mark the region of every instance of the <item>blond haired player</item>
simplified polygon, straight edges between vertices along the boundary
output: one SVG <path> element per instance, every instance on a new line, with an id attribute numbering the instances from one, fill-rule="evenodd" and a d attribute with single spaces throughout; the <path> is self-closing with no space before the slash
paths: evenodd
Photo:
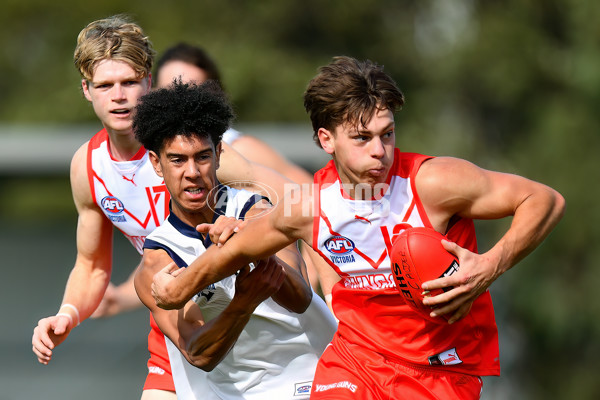
<path id="1" fill-rule="evenodd" d="M 168 213 L 169 194 L 161 178 L 155 174 L 146 151 L 136 139 L 132 127 L 133 111 L 139 98 L 150 91 L 154 51 L 151 43 L 140 27 L 123 16 L 115 16 L 91 22 L 79 34 L 73 62 L 82 76 L 81 85 L 84 96 L 91 104 L 104 128 L 76 151 L 71 162 L 71 186 L 78 214 L 77 235 L 77 258 L 66 285 L 61 305 L 56 315 L 42 318 L 35 327 L 32 339 L 33 350 L 40 363 L 49 364 L 55 350 L 70 334 L 73 328 L 91 316 L 101 302 L 110 283 L 112 267 L 112 238 L 113 226 L 121 230 L 141 255 L 144 238 L 162 223 Z M 142 396 L 143 400 L 174 399 L 175 394 L 164 337 L 151 317 L 150 323 L 148 373 Z M 221 181 L 238 180 L 242 181 L 265 182 L 282 190 L 285 179 L 273 171 L 250 163 L 225 145 L 218 174 Z M 128 307 L 142 306 L 133 289 L 133 277 L 125 287 Z M 270 198 L 276 198 L 276 194 L 268 193 Z"/>

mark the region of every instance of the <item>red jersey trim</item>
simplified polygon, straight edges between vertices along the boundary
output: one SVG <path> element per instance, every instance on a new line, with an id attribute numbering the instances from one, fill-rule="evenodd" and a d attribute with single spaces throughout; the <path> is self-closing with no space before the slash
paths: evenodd
<path id="1" fill-rule="evenodd" d="M 380 256 L 377 262 L 374 261 L 356 247 L 354 251 L 366 261 L 370 264 L 373 269 L 377 270 L 383 261 L 387 257 L 387 253 L 384 251 Z M 327 226 L 330 233 L 335 236 L 343 236 L 339 233 L 334 231 L 328 218 L 322 213 L 322 217 Z M 339 275 L 344 276 L 348 275 L 344 273 L 338 272 Z M 330 258 L 326 258 L 328 262 Z M 335 266 L 336 272 L 337 270 L 337 266 Z"/>
<path id="2" fill-rule="evenodd" d="M 321 192 L 317 175 L 324 175 L 328 171 L 335 170 L 335 166 L 333 164 L 333 160 L 328 162 L 325 168 L 317 172 L 314 176 L 314 181 L 313 206 L 313 234 L 312 246 L 313 250 L 335 270 L 337 274 L 344 278 L 347 274 L 342 272 L 326 255 L 321 252 L 318 246 L 318 232 L 319 222 L 321 217 L 326 218 L 322 213 L 322 210 L 320 206 Z M 329 177 L 335 179 L 337 174 L 328 173 Z"/>
<path id="3" fill-rule="evenodd" d="M 107 130 L 103 129 L 98 132 L 89 140 L 87 150 L 87 160 L 86 160 L 88 180 L 90 187 L 92 198 L 95 202 L 96 197 L 93 179 L 96 175 L 92 167 L 92 154 L 93 150 L 99 148 L 101 144 L 108 139 Z"/>
<path id="4" fill-rule="evenodd" d="M 142 145 L 139 150 L 130 159 L 125 161 L 136 161 L 141 159 L 144 155 L 146 151 L 146 150 Z M 110 157 L 112 161 L 118 162 L 121 161 L 113 157 L 110 146 L 110 142 L 109 138 L 107 138 L 107 142 L 108 142 L 107 146 L 107 150 Z"/>
<path id="5" fill-rule="evenodd" d="M 104 182 L 96 173 L 93 169 L 92 164 L 92 152 L 100 147 L 102 143 L 109 140 L 107 130 L 103 129 L 93 136 L 88 143 L 87 156 L 87 160 L 86 160 L 88 180 L 90 187 L 92 198 L 95 203 L 98 203 L 95 190 L 94 179 L 97 179 L 100 184 L 104 187 L 109 196 L 113 195 Z M 160 193 L 155 193 L 154 200 L 148 187 L 146 189 L 146 193 L 148 197 L 151 210 L 149 212 L 143 221 L 134 215 L 128 210 L 124 208 L 124 212 L 128 215 L 144 229 L 146 229 L 151 218 L 154 220 L 156 226 L 160 226 L 155 205 L 159 198 Z M 145 155 L 146 149 L 142 146 L 138 152 L 131 160 L 141 159 Z M 165 209 L 165 219 L 168 214 L 168 209 Z M 109 154 L 110 152 L 110 147 L 107 143 Z M 167 193 L 165 187 L 163 191 Z M 111 154 L 111 159 L 113 159 Z"/>
<path id="6" fill-rule="evenodd" d="M 416 188 L 416 176 L 421 166 L 424 162 L 433 158 L 434 157 L 428 156 L 422 156 L 421 158 L 417 158 L 411 171 L 409 175 L 410 179 L 411 189 L 413 193 L 413 198 L 411 206 L 411 210 L 416 204 L 418 211 L 423 223 L 427 227 L 432 228 L 432 225 L 430 221 L 422 203 L 419 195 Z"/>

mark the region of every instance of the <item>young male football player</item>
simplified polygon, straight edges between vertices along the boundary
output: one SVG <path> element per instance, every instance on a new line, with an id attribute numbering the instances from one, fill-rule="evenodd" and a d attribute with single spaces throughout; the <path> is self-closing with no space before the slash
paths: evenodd
<path id="1" fill-rule="evenodd" d="M 91 315 L 101 302 L 108 287 L 111 299 L 116 295 L 110 283 L 112 267 L 112 239 L 113 225 L 123 233 L 141 255 L 144 239 L 153 230 L 160 225 L 168 214 L 169 194 L 162 180 L 154 171 L 146 150 L 135 137 L 132 127 L 133 111 L 140 97 L 150 91 L 154 51 L 151 43 L 140 27 L 123 16 L 114 16 L 89 23 L 79 34 L 74 55 L 75 65 L 80 73 L 82 91 L 104 128 L 77 150 L 71 162 L 71 186 L 78 214 L 77 237 L 77 258 L 66 285 L 62 303 L 57 314 L 40 320 L 34 330 L 32 340 L 33 350 L 40 363 L 49 364 L 56 347 L 68 337 L 72 329 Z M 148 375 L 142 396 L 144 400 L 175 399 L 174 387 L 164 337 L 150 317 Z M 281 191 L 286 180 L 272 170 L 256 165 L 252 165 L 235 151 L 224 145 L 219 174 L 221 181 L 236 180 L 250 182 L 262 182 Z M 119 292 L 120 304 L 129 307 L 142 306 L 133 288 L 133 277 Z"/>
<path id="2" fill-rule="evenodd" d="M 465 160 L 446 157 L 430 157 L 396 150 L 394 114 L 403 104 L 404 98 L 394 81 L 376 63 L 338 56 L 310 81 L 303 101 L 313 124 L 315 142 L 333 157 L 325 168 L 316 173 L 314 192 L 291 193 L 268 215 L 251 221 L 221 248 L 210 248 L 178 276 L 170 275 L 172 268 L 166 267 L 154 277 L 154 297 L 160 307 L 179 307 L 200 289 L 232 273 L 231 266 L 258 259 L 300 238 L 313 246 L 341 276 L 341 281 L 334 287 L 332 305 L 340 324 L 331 345 L 325 351 L 316 370 L 311 399 L 364 399 L 397 398 L 442 399 L 451 398 L 478 399 L 482 388 L 480 376 L 500 374 L 497 332 L 488 287 L 541 243 L 562 217 L 565 202 L 562 196 L 551 188 L 519 176 L 482 169 Z M 459 257 L 460 270 L 451 276 L 423 284 L 425 289 L 452 288 L 443 294 L 423 300 L 433 308 L 432 316 L 449 316 L 448 323 L 435 323 L 420 317 L 403 302 L 395 287 L 389 255 L 394 236 L 410 226 L 432 228 L 446 235 L 445 248 Z M 491 249 L 481 254 L 477 253 L 473 220 L 510 217 L 513 223 Z"/>
<path id="3" fill-rule="evenodd" d="M 309 284 L 304 264 L 295 262 L 301 258 L 297 248 L 293 245 L 268 258 L 258 261 L 252 270 L 246 265 L 235 265 L 240 271 L 204 288 L 181 310 L 164 310 L 156 306 L 151 291 L 152 277 L 166 265 L 173 262 L 182 269 L 213 244 L 211 236 L 199 233 L 195 228 L 202 224 L 224 225 L 223 233 L 231 222 L 237 227 L 237 219 L 255 218 L 271 209 L 268 201 L 255 193 L 222 185 L 217 180 L 222 135 L 228 127 L 233 112 L 216 82 L 208 82 L 201 85 L 177 83 L 143 96 L 136 108 L 134 127 L 137 138 L 149 152 L 149 156 L 157 174 L 162 177 L 171 196 L 170 214 L 163 224 L 149 235 L 145 241 L 143 260 L 135 279 L 136 292 L 151 312 L 161 331 L 165 333 L 178 400 L 231 399 L 308 399 L 315 369 L 319 358 L 335 332 L 336 322 L 323 300 L 313 292 Z"/>
<path id="4" fill-rule="evenodd" d="M 216 81 L 223 88 L 220 72 L 215 62 L 202 48 L 184 43 L 178 43 L 164 51 L 157 61 L 156 66 L 156 86 L 160 88 L 170 86 L 176 78 L 186 82 L 201 83 L 208 80 Z M 300 167 L 292 163 L 266 143 L 253 136 L 244 134 L 230 127 L 224 134 L 222 141 L 232 147 L 247 159 L 273 169 L 298 184 L 312 184 L 313 176 Z M 340 279 L 337 275 L 312 249 L 302 242 L 301 249 L 311 284 L 316 291 L 320 291 L 330 306 L 330 296 L 332 287 Z"/>

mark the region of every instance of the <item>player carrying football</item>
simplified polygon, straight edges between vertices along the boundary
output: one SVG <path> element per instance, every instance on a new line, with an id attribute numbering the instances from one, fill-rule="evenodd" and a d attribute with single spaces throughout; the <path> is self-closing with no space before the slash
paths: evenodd
<path id="1" fill-rule="evenodd" d="M 301 238 L 311 244 L 342 278 L 333 290 L 333 309 L 339 321 L 338 331 L 319 362 L 310 399 L 422 399 L 479 399 L 482 387 L 481 375 L 499 375 L 498 338 L 488 286 L 537 247 L 560 220 L 566 206 L 563 197 L 553 189 L 519 176 L 484 170 L 464 160 L 402 152 L 395 148 L 394 112 L 403 105 L 404 97 L 394 82 L 376 63 L 337 56 L 309 84 L 303 99 L 314 128 L 314 139 L 333 159 L 315 175 L 315 192 L 292 193 L 267 216 L 252 221 L 221 248 L 213 246 L 178 276 L 171 275 L 168 266 L 155 276 L 153 287 L 156 303 L 163 308 L 177 308 L 206 286 L 235 272 L 235 267 L 266 256 Z M 461 269 L 451 276 L 424 284 L 424 289 L 454 287 L 442 294 L 423 301 L 433 308 L 432 316 L 447 315 L 450 323 L 438 324 L 422 318 L 404 303 L 394 284 L 389 255 L 395 235 L 412 226 L 433 228 L 451 241 L 443 246 L 458 257 Z M 513 216 L 511 226 L 490 250 L 482 254 L 477 253 L 473 219 L 495 219 Z"/>

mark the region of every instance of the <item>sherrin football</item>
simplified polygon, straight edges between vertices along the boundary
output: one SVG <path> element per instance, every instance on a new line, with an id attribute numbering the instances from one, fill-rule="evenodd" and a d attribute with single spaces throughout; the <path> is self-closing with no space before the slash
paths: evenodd
<path id="1" fill-rule="evenodd" d="M 444 249 L 440 241 L 446 238 L 440 233 L 430 228 L 417 227 L 407 229 L 400 233 L 392 245 L 392 251 L 390 256 L 395 283 L 406 304 L 425 318 L 436 323 L 447 323 L 446 317 L 430 317 L 432 309 L 422 303 L 424 297 L 423 294 L 422 283 L 431 280 L 451 275 L 459 269 L 458 259 L 451 253 Z M 430 292 L 428 296 L 434 296 L 443 293 L 443 289 L 437 289 Z"/>

